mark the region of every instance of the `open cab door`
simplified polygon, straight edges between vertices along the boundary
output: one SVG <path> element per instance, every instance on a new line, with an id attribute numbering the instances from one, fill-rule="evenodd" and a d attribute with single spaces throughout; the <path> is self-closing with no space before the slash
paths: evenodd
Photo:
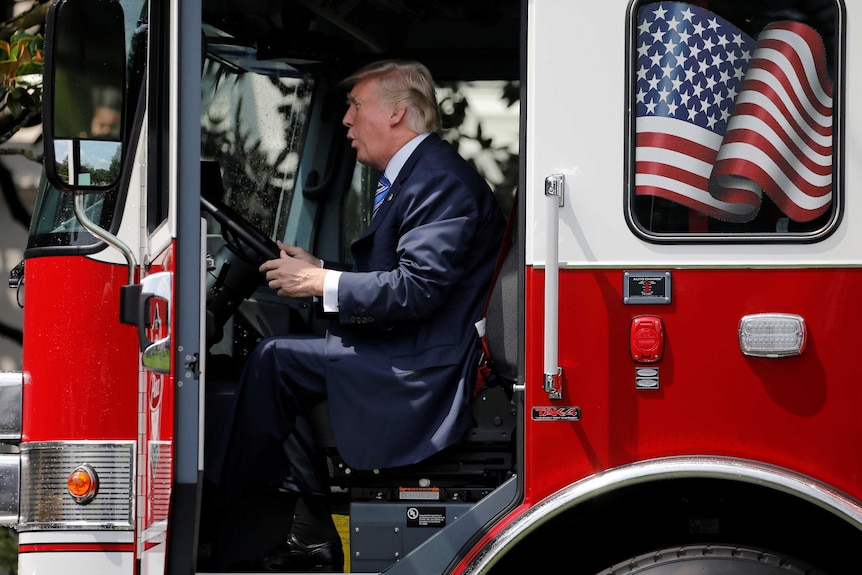
<path id="1" fill-rule="evenodd" d="M 202 464 L 201 412 L 203 383 L 202 334 L 202 221 L 200 217 L 200 35 L 179 34 L 178 30 L 201 30 L 200 2 L 183 2 L 180 7 L 124 0 L 59 0 L 50 11 L 45 88 L 46 173 L 53 187 L 74 195 L 75 215 L 84 228 L 121 254 L 128 269 L 128 281 L 122 288 L 118 321 L 137 326 L 140 357 L 138 392 L 136 555 L 145 573 L 193 572 L 198 510 L 197 506 Z M 119 211 L 124 226 L 140 226 L 140 235 L 112 229 L 96 217 L 107 199 L 118 196 L 126 198 L 126 211 Z M 154 192 L 135 197 L 146 179 Z M 160 73 L 147 76 L 145 61 Z M 157 47 L 169 45 L 178 48 L 167 54 Z"/>

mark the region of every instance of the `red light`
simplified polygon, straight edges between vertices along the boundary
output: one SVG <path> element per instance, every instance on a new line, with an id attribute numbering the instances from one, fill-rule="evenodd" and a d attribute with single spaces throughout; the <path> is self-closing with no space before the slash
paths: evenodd
<path id="1" fill-rule="evenodd" d="M 665 342 L 662 319 L 656 316 L 639 316 L 632 319 L 630 334 L 630 350 L 632 359 L 639 363 L 654 363 L 662 360 Z"/>

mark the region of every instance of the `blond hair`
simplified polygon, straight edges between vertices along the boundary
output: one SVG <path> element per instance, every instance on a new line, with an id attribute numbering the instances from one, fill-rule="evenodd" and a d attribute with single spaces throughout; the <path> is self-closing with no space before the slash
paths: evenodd
<path id="1" fill-rule="evenodd" d="M 441 119 L 433 79 L 428 69 L 420 62 L 399 60 L 386 60 L 370 64 L 356 71 L 341 82 L 342 87 L 349 88 L 366 79 L 378 79 L 378 93 L 385 102 L 406 109 L 405 120 L 408 126 L 417 133 L 428 132 L 438 132 L 441 128 Z"/>

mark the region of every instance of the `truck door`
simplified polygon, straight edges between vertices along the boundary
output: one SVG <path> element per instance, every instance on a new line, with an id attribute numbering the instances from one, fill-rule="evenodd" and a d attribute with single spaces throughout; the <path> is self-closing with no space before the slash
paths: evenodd
<path id="1" fill-rule="evenodd" d="M 144 573 L 193 573 L 201 472 L 203 468 L 202 403 L 204 385 L 202 281 L 204 269 L 200 200 L 200 119 L 201 3 L 192 1 L 175 5 L 151 4 L 149 18 L 149 54 L 150 62 L 147 127 L 153 137 L 146 149 L 148 234 L 141 283 L 141 316 L 139 320 L 142 349 L 141 411 L 139 425 L 143 495 L 141 499 L 139 553 Z"/>

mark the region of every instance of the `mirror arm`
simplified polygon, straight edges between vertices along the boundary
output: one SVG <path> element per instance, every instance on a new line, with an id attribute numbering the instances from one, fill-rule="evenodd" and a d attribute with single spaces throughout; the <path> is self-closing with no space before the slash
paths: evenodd
<path id="1" fill-rule="evenodd" d="M 135 283 L 135 273 L 137 266 L 136 258 L 131 250 L 122 240 L 100 227 L 90 219 L 86 214 L 83 202 L 84 194 L 79 191 L 74 191 L 74 212 L 77 218 L 83 227 L 93 235 L 121 252 L 126 259 L 129 270 L 128 282 L 130 285 Z"/>

